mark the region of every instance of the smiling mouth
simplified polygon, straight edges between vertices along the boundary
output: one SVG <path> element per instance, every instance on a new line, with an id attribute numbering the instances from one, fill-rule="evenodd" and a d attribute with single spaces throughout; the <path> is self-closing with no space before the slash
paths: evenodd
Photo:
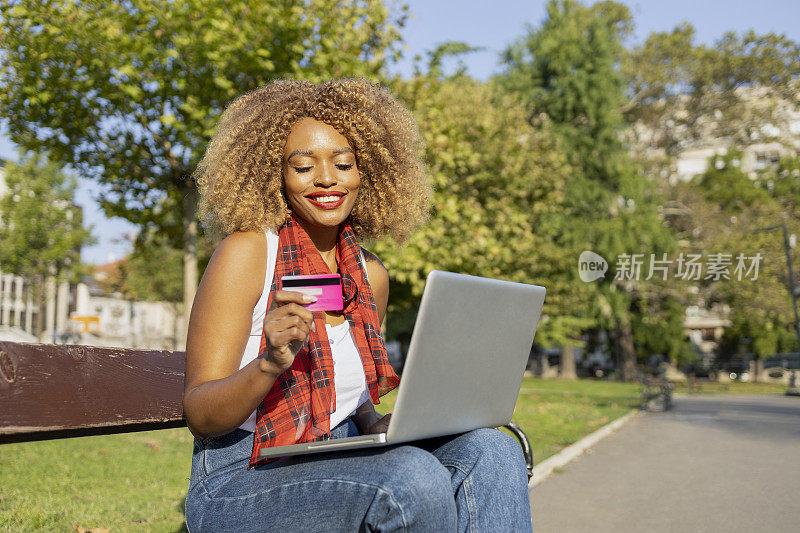
<path id="1" fill-rule="evenodd" d="M 347 194 L 338 192 L 336 193 L 313 193 L 306 196 L 311 204 L 321 209 L 327 209 L 325 210 L 335 209 L 342 205 Z"/>

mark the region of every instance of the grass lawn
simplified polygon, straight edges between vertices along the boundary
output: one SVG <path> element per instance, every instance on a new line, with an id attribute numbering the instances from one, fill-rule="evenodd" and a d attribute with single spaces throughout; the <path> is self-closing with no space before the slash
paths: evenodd
<path id="1" fill-rule="evenodd" d="M 756 383 L 735 381 L 730 383 L 718 382 L 704 382 L 699 384 L 699 392 L 703 394 L 784 394 L 787 388 L 786 385 L 770 383 Z M 690 390 L 687 383 L 675 383 L 675 387 L 674 392 L 683 393 L 696 394 L 697 390 Z"/>
<path id="2" fill-rule="evenodd" d="M 110 528 L 114 531 L 177 531 L 183 526 L 183 499 L 187 490 L 191 459 L 192 437 L 186 428 L 156 431 L 0 445 L 0 531 L 75 531 L 81 528 Z"/>
<path id="3" fill-rule="evenodd" d="M 41 529 L 52 531 L 74 531 L 80 528 L 109 528 L 113 531 L 156 531 L 175 532 L 183 529 L 183 501 L 188 485 L 191 457 L 192 439 L 186 428 L 150 432 L 0 445 L 0 531 L 25 531 Z M 566 381 L 524 378 L 513 420 L 525 430 L 531 441 L 537 463 L 610 421 L 637 407 L 639 390 L 637 385 L 592 380 Z M 733 382 L 726 393 L 783 393 L 782 387 Z M 389 411 L 394 402 L 394 394 L 385 396 L 378 410 Z M 712 384 L 703 384 L 703 392 L 714 392 Z"/>
<path id="4" fill-rule="evenodd" d="M 639 385 L 603 381 L 585 380 L 574 381 L 544 380 L 536 378 L 524 378 L 513 419 L 527 434 L 533 450 L 534 462 L 538 463 L 589 433 L 638 406 Z M 390 412 L 394 404 L 395 396 L 393 391 L 381 399 L 381 405 L 375 407 L 380 412 Z"/>

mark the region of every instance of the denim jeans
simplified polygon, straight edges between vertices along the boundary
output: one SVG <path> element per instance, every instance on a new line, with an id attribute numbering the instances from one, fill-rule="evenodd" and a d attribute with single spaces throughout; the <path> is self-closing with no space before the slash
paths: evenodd
<path id="1" fill-rule="evenodd" d="M 226 435 L 194 442 L 191 478 L 186 503 L 186 523 L 190 532 L 221 531 L 301 531 L 305 533 L 316 531 L 531 531 L 531 519 L 525 463 L 521 448 L 512 437 L 495 429 L 480 429 L 457 435 L 391 446 L 289 457 L 247 470 L 254 434 L 238 429 Z M 332 431 L 333 438 L 357 435 L 354 423 L 349 418 Z"/>

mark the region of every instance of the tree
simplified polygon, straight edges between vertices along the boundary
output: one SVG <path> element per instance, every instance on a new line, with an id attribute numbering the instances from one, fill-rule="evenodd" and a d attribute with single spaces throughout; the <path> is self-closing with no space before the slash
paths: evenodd
<path id="1" fill-rule="evenodd" d="M 404 24 L 406 7 L 391 12 L 378 0 L 283 0 L 278 2 L 201 0 L 133 0 L 126 2 L 3 2 L 0 44 L 5 59 L 0 67 L 0 114 L 9 120 L 11 140 L 31 150 L 47 149 L 58 162 L 71 164 L 79 173 L 104 185 L 100 203 L 108 216 L 121 216 L 145 228 L 164 232 L 173 246 L 184 250 L 184 309 L 187 319 L 197 284 L 197 258 L 196 189 L 190 177 L 224 107 L 236 95 L 282 77 L 300 77 L 314 81 L 341 76 L 379 77 L 384 63 L 398 56 L 398 28 Z"/>
<path id="2" fill-rule="evenodd" d="M 180 264 L 182 259 L 181 250 L 171 247 L 168 243 L 154 235 L 144 238 L 140 235 L 135 242 L 133 251 L 121 265 L 122 283 L 119 291 L 128 297 L 136 300 L 178 302 L 182 299 L 182 284 Z"/>
<path id="3" fill-rule="evenodd" d="M 757 182 L 760 187 L 767 191 L 769 195 L 777 200 L 788 217 L 794 220 L 800 220 L 800 157 L 786 157 L 781 159 L 776 168 L 768 168 L 762 173 Z"/>
<path id="4" fill-rule="evenodd" d="M 747 350 L 759 360 L 780 350 L 796 349 L 797 342 L 793 329 L 793 313 L 788 283 L 782 236 L 779 231 L 763 232 L 764 228 L 784 222 L 794 231 L 800 229 L 796 217 L 786 215 L 782 201 L 788 202 L 792 194 L 782 185 L 778 188 L 766 186 L 775 174 L 771 171 L 760 179 L 752 180 L 741 170 L 740 161 L 741 153 L 731 149 L 726 155 L 712 157 L 706 171 L 689 182 L 677 184 L 673 192 L 675 201 L 682 205 L 684 214 L 670 216 L 670 222 L 687 245 L 682 251 L 701 255 L 707 259 L 717 254 L 728 263 L 725 274 L 717 276 L 705 271 L 696 282 L 699 304 L 711 308 L 715 306 L 729 309 L 730 326 L 726 330 L 718 346 L 717 359 L 725 362 Z M 758 270 L 737 271 L 741 259 L 744 269 L 758 266 Z M 779 169 L 778 174 L 789 180 L 792 176 Z"/>
<path id="5" fill-rule="evenodd" d="M 618 375 L 625 380 L 635 378 L 637 361 L 632 328 L 633 300 L 644 297 L 655 284 L 622 277 L 613 263 L 621 254 L 667 252 L 674 248 L 674 239 L 658 215 L 656 189 L 632 162 L 620 138 L 623 130 L 624 80 L 618 66 L 623 55 L 622 40 L 630 31 L 631 20 L 628 8 L 615 2 L 599 2 L 589 7 L 572 0 L 552 0 L 547 7 L 547 17 L 541 27 L 529 29 L 528 33 L 504 52 L 505 73 L 498 79 L 506 89 L 520 95 L 527 104 L 531 118 L 541 115 L 548 117 L 575 170 L 564 191 L 564 208 L 559 216 L 563 230 L 557 243 L 569 249 L 593 250 L 611 262 L 607 277 L 593 284 L 590 311 L 576 310 L 570 314 L 597 320 L 599 326 L 611 332 L 619 356 Z"/>
<path id="6" fill-rule="evenodd" d="M 65 174 L 56 163 L 39 154 L 26 156 L 22 152 L 19 163 L 6 162 L 5 179 L 8 190 L 0 200 L 0 269 L 28 278 L 34 291 L 33 296 L 35 301 L 42 302 L 44 282 L 48 276 L 79 278 L 85 269 L 80 262 L 80 247 L 95 243 L 88 229 L 83 228 L 80 208 L 72 204 L 76 183 L 74 178 Z M 37 330 L 43 331 L 44 314 L 39 312 Z"/>
<path id="7" fill-rule="evenodd" d="M 174 248 L 163 235 L 153 231 L 140 233 L 131 240 L 132 252 L 120 262 L 116 274 L 106 282 L 108 289 L 135 300 L 168 302 L 178 304 L 182 299 L 182 278 L 181 274 L 182 250 Z M 205 235 L 198 241 L 198 252 L 199 270 L 203 273 L 216 245 Z"/>
<path id="8" fill-rule="evenodd" d="M 698 304 L 708 306 L 729 306 L 731 323 L 718 347 L 717 359 L 724 360 L 744 350 L 754 353 L 758 359 L 779 349 L 793 349 L 797 341 L 788 328 L 792 318 L 780 235 L 751 233 L 757 229 L 785 222 L 791 226 L 800 214 L 792 208 L 796 203 L 790 190 L 798 185 L 786 168 L 778 176 L 771 172 L 754 181 L 740 171 L 741 156 L 737 150 L 758 141 L 779 140 L 790 133 L 791 108 L 796 108 L 797 79 L 800 72 L 800 45 L 783 35 L 727 32 L 711 46 L 696 45 L 694 28 L 686 22 L 669 32 L 651 34 L 645 42 L 627 53 L 622 63 L 628 86 L 629 101 L 624 112 L 631 126 L 627 132 L 635 150 L 651 164 L 653 175 L 671 172 L 675 156 L 688 146 L 722 141 L 731 147 L 727 156 L 713 157 L 708 170 L 690 184 L 669 185 L 664 179 L 663 189 L 680 207 L 669 217 L 690 250 L 702 254 L 719 253 L 751 257 L 760 252 L 764 257 L 758 281 L 733 279 L 699 283 Z"/>
<path id="9" fill-rule="evenodd" d="M 425 159 L 429 167 L 434 189 L 430 221 L 401 248 L 388 239 L 374 244 L 374 250 L 387 267 L 392 279 L 388 324 L 389 336 L 408 341 L 426 276 L 434 268 L 529 283 L 546 284 L 548 291 L 542 321 L 536 335 L 537 342 L 546 345 L 563 342 L 584 324 L 563 311 L 565 300 L 576 297 L 563 276 L 577 256 L 552 244 L 552 233 L 558 229 L 551 224 L 551 217 L 558 209 L 564 184 L 571 172 L 545 121 L 535 128 L 528 123 L 524 106 L 512 95 L 499 91 L 494 84 L 479 82 L 461 73 L 446 77 L 435 67 L 409 80 L 394 80 L 392 87 L 395 93 L 413 111 L 426 145 Z M 436 67 L 441 58 L 440 49 L 431 54 L 431 66 Z M 464 51 L 461 47 L 448 46 L 447 50 Z"/>
<path id="10" fill-rule="evenodd" d="M 740 34 L 728 31 L 710 47 L 695 43 L 695 29 L 688 23 L 683 23 L 669 32 L 654 32 L 640 45 L 625 54 L 622 63 L 627 82 L 629 101 L 625 107 L 626 120 L 636 127 L 629 130 L 638 144 L 660 149 L 673 156 L 682 148 L 695 142 L 713 139 L 727 139 L 735 146 L 741 147 L 770 136 L 773 129 L 788 131 L 790 118 L 787 111 L 795 102 L 800 72 L 800 45 L 783 35 L 769 34 L 760 35 L 751 30 Z"/>
<path id="11" fill-rule="evenodd" d="M 642 298 L 634 302 L 637 308 L 633 316 L 633 323 L 634 343 L 640 360 L 647 360 L 652 355 L 661 355 L 664 361 L 679 364 L 693 363 L 698 359 L 698 355 L 693 348 L 684 331 L 687 301 L 673 292 L 669 292 L 662 294 L 654 293 L 648 298 Z"/>

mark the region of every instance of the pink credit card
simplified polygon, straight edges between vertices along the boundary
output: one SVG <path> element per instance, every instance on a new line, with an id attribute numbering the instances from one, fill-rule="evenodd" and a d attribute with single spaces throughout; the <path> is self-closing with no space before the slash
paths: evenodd
<path id="1" fill-rule="evenodd" d="M 317 301 L 304 306 L 311 311 L 341 311 L 343 307 L 342 283 L 340 274 L 324 274 L 322 275 L 305 275 L 283 276 L 281 280 L 283 290 L 299 292 L 316 297 Z"/>

